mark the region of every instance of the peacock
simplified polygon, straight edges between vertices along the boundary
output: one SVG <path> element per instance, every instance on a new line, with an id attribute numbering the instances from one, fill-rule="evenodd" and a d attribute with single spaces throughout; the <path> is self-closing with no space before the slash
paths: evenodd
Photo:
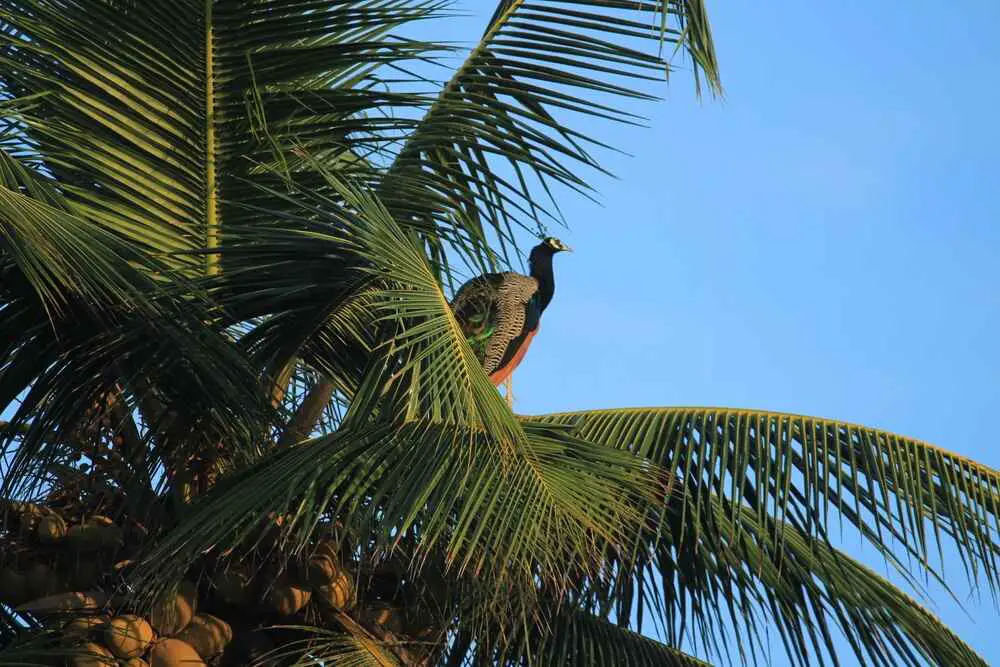
<path id="1" fill-rule="evenodd" d="M 556 238 L 548 237 L 533 248 L 529 256 L 529 276 L 514 272 L 488 273 L 469 279 L 456 293 L 451 306 L 464 334 L 494 385 L 506 384 L 506 397 L 509 405 L 514 405 L 510 377 L 522 360 L 533 338 L 538 332 L 541 315 L 553 298 L 554 288 L 553 258 L 555 253 L 572 250 Z"/>

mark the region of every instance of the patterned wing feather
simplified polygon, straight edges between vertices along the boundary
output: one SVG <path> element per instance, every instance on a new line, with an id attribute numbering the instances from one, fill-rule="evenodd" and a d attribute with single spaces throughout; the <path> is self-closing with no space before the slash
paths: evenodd
<path id="1" fill-rule="evenodd" d="M 510 345 L 523 336 L 526 320 L 526 306 L 538 289 L 538 283 L 534 278 L 513 272 L 485 274 L 472 279 L 461 287 L 452 302 L 452 308 L 466 336 L 488 375 L 499 369 L 504 359 L 511 357 Z"/>

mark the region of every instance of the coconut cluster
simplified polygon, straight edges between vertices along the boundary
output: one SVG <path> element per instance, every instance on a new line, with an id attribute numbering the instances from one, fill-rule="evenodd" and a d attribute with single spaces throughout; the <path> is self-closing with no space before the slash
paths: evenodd
<path id="1" fill-rule="evenodd" d="M 156 537 L 103 515 L 68 514 L 46 506 L 7 502 L 5 508 L 7 514 L 4 558 L 0 572 L 0 602 L 57 630 L 63 645 L 75 652 L 65 663 L 74 666 L 107 665 L 139 666 L 285 664 L 281 659 L 268 660 L 267 655 L 289 641 L 303 641 L 303 632 L 267 630 L 274 626 L 344 627 L 345 617 L 384 641 L 427 634 L 428 623 L 409 623 L 394 579 L 374 569 L 363 577 L 356 562 L 343 556 L 335 539 L 318 539 L 307 558 L 288 562 L 273 548 L 284 519 L 272 514 L 261 537 L 222 556 L 207 556 L 192 565 L 184 582 L 160 594 L 149 604 L 122 594 L 126 573 L 143 542 Z"/>

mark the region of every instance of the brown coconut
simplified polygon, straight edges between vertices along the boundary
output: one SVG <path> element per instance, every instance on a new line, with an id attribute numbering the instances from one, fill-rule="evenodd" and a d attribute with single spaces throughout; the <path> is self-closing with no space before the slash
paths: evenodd
<path id="1" fill-rule="evenodd" d="M 154 639 L 154 635 L 151 625 L 144 619 L 134 615 L 122 615 L 111 619 L 104 632 L 105 643 L 117 657 L 122 658 L 138 657 L 145 652 Z"/>
<path id="2" fill-rule="evenodd" d="M 341 570 L 336 561 L 325 555 L 319 555 L 313 557 L 310 561 L 308 575 L 310 583 L 314 586 L 321 586 L 329 584 L 338 574 Z"/>
<path id="3" fill-rule="evenodd" d="M 60 581 L 58 575 L 44 563 L 37 563 L 29 567 L 25 575 L 28 595 L 31 600 L 45 597 L 59 592 L 60 586 Z"/>
<path id="4" fill-rule="evenodd" d="M 30 599 L 28 595 L 27 579 L 23 574 L 10 568 L 5 568 L 0 571 L 0 601 L 13 606 L 18 605 Z"/>
<path id="5" fill-rule="evenodd" d="M 316 597 L 329 606 L 335 609 L 342 609 L 351 607 L 355 600 L 355 592 L 354 581 L 347 572 L 341 571 L 339 575 L 327 585 L 317 587 L 315 590 Z"/>
<path id="6" fill-rule="evenodd" d="M 370 607 L 365 609 L 362 616 L 365 621 L 370 624 L 380 626 L 389 631 L 398 634 L 403 633 L 403 613 L 402 609 L 386 605 L 379 605 Z"/>
<path id="7" fill-rule="evenodd" d="M 206 664 L 202 658 L 192 646 L 186 642 L 175 638 L 164 638 L 154 643 L 147 660 L 151 667 L 191 667 L 202 666 Z"/>
<path id="8" fill-rule="evenodd" d="M 166 636 L 175 635 L 185 628 L 197 611 L 197 590 L 195 584 L 189 581 L 182 581 L 175 590 L 166 590 L 154 603 L 149 617 L 152 625 L 160 634 Z"/>
<path id="9" fill-rule="evenodd" d="M 336 543 L 332 540 L 326 539 L 320 541 L 317 545 L 313 557 L 316 558 L 327 558 L 334 562 L 339 562 L 339 550 Z"/>
<path id="10" fill-rule="evenodd" d="M 93 642 L 88 642 L 79 648 L 81 652 L 85 651 L 87 653 L 73 656 L 71 660 L 72 667 L 103 667 L 111 665 L 116 665 L 117 661 L 109 650 L 100 644 Z"/>
<path id="11" fill-rule="evenodd" d="M 213 578 L 213 585 L 218 596 L 227 603 L 233 605 L 243 605 L 249 603 L 252 598 L 252 576 L 248 571 L 238 567 L 234 567 L 217 573 Z"/>
<path id="12" fill-rule="evenodd" d="M 40 542 L 48 544 L 54 543 L 64 538 L 67 533 L 67 529 L 65 521 L 57 514 L 52 513 L 45 516 L 39 520 L 37 527 L 36 534 Z"/>
<path id="13" fill-rule="evenodd" d="M 188 643 L 204 658 L 209 659 L 221 654 L 232 639 L 233 635 L 230 625 L 224 621 L 214 616 L 206 614 L 198 614 L 178 636 L 179 639 Z"/>
<path id="14" fill-rule="evenodd" d="M 269 604 L 279 615 L 286 616 L 294 614 L 304 607 L 310 600 L 312 594 L 310 590 L 303 585 L 286 581 L 276 583 L 269 592 L 267 598 Z"/>
<path id="15" fill-rule="evenodd" d="M 36 505 L 28 503 L 11 503 L 11 510 L 17 514 L 17 523 L 19 535 L 28 536 L 36 534 L 37 526 L 44 513 L 40 507 Z"/>

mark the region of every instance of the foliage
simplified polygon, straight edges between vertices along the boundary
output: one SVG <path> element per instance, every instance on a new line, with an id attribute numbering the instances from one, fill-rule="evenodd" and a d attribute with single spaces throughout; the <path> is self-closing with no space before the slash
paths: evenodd
<path id="1" fill-rule="evenodd" d="M 0 0 L 0 403 L 3 407 L 2 484 L 0 660 L 51 660 L 100 635 L 56 630 L 65 618 L 9 591 L 90 591 L 70 613 L 138 614 L 226 664 L 550 664 L 701 665 L 682 650 L 751 663 L 767 648 L 761 631 L 776 626 L 790 659 L 802 665 L 838 659 L 835 638 L 842 633 L 865 665 L 980 665 L 983 660 L 904 592 L 831 546 L 831 512 L 870 543 L 918 591 L 920 577 L 940 578 L 940 549 L 955 549 L 971 582 L 997 590 L 1000 473 L 919 441 L 836 421 L 757 411 L 673 408 L 514 416 L 488 381 L 450 312 L 447 291 L 458 273 L 509 265 L 522 239 L 560 218 L 556 199 L 570 190 L 587 195 L 603 143 L 591 133 L 596 121 L 641 123 L 621 102 L 651 100 L 670 67 L 670 49 L 715 93 L 720 86 L 707 16 L 702 1 L 501 0 L 475 48 L 444 83 L 423 76 L 450 49 L 405 36 L 412 23 L 448 19 L 449 5 L 428 0 Z M 194 613 L 213 616 L 231 630 L 223 648 L 206 645 L 186 627 Z M 191 607 L 187 618 L 165 618 L 163 607 Z"/>

